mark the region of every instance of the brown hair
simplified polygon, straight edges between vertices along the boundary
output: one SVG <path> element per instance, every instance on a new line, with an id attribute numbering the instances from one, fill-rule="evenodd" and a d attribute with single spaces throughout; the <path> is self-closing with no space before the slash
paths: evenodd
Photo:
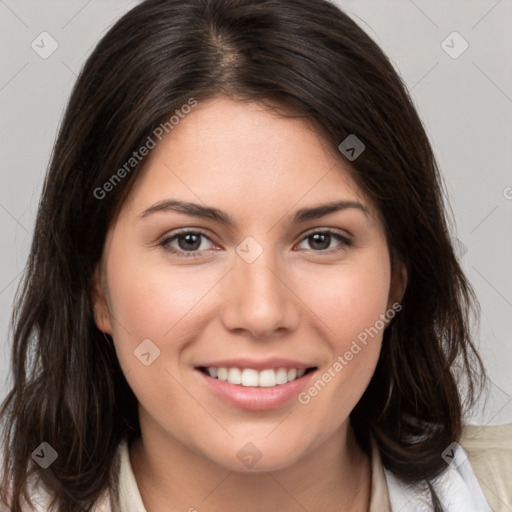
<path id="1" fill-rule="evenodd" d="M 382 214 L 392 256 L 406 265 L 409 282 L 402 303 L 403 310 L 385 331 L 377 369 L 365 393 L 350 416 L 359 443 L 366 450 L 374 437 L 386 468 L 408 482 L 435 477 L 446 467 L 440 453 L 461 435 L 464 405 L 456 383 L 465 376 L 469 406 L 485 372 L 471 340 L 468 326 L 474 295 L 456 259 L 450 240 L 440 177 L 426 133 L 402 82 L 382 51 L 347 15 L 325 0 L 146 0 L 123 16 L 99 43 L 80 73 L 63 119 L 42 193 L 30 256 L 17 297 L 13 317 L 12 388 L 1 409 L 6 453 L 1 496 L 17 512 L 26 493 L 29 474 L 40 477 L 62 512 L 89 510 L 101 491 L 113 484 L 111 466 L 119 441 L 140 435 L 135 397 L 124 377 L 112 346 L 94 324 L 91 300 L 92 275 L 102 255 L 106 232 L 144 161 L 125 176 L 103 200 L 94 194 L 168 116 L 194 96 L 198 101 L 221 94 L 243 101 L 272 101 L 314 122 L 334 149 L 352 133 L 365 143 L 365 151 L 349 165 L 358 184 L 373 200 Z M 30 453 L 45 440 L 60 454 L 46 471 L 33 464 Z"/>

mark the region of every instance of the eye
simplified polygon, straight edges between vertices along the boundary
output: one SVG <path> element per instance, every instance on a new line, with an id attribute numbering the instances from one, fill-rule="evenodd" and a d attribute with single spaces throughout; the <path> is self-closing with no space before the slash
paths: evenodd
<path id="1" fill-rule="evenodd" d="M 313 232 L 312 232 L 305 237 L 299 245 L 300 248 L 305 242 L 308 243 L 311 249 L 316 252 L 326 251 L 331 252 L 331 250 L 341 250 L 351 245 L 351 240 L 347 237 L 333 230 L 329 229 Z M 335 242 L 338 242 L 336 246 Z"/>
<path id="2" fill-rule="evenodd" d="M 159 243 L 165 250 L 183 257 L 191 257 L 200 256 L 202 252 L 210 249 L 215 246 L 209 237 L 203 232 L 196 230 L 185 230 L 166 237 Z M 302 245 L 307 242 L 311 251 L 318 252 L 331 252 L 343 249 L 351 245 L 351 239 L 333 230 L 328 229 L 319 231 L 312 232 L 303 238 L 298 247 L 307 248 Z"/>
<path id="3" fill-rule="evenodd" d="M 182 231 L 171 236 L 165 238 L 158 244 L 167 250 L 185 257 L 194 256 L 198 256 L 200 252 L 208 250 L 208 243 L 204 243 L 205 240 L 208 240 L 212 246 L 214 244 L 204 232 L 188 230 L 186 231 Z"/>

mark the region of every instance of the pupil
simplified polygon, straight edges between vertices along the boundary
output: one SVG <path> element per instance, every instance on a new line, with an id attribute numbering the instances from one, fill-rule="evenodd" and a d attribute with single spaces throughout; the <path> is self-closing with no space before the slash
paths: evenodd
<path id="1" fill-rule="evenodd" d="M 318 233 L 313 235 L 309 238 L 312 240 L 311 247 L 315 249 L 319 249 L 320 250 L 328 248 L 330 244 L 330 236 L 331 235 L 327 234 Z"/>
<path id="2" fill-rule="evenodd" d="M 181 249 L 187 251 L 193 250 L 197 249 L 200 245 L 200 236 L 197 234 L 187 234 L 178 238 L 178 244 Z M 185 239 L 186 243 L 182 243 Z"/>

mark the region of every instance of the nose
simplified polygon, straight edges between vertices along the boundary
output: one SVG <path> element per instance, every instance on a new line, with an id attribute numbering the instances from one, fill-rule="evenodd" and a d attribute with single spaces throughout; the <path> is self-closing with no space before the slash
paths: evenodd
<path id="1" fill-rule="evenodd" d="M 259 339 L 270 338 L 277 333 L 283 333 L 296 329 L 299 322 L 299 299 L 290 284 L 282 262 L 279 266 L 268 250 L 266 250 L 254 261 L 250 264 L 237 255 L 231 270 L 223 281 L 222 300 L 222 305 L 220 309 L 220 318 L 225 328 L 231 331 L 248 332 L 253 337 Z"/>

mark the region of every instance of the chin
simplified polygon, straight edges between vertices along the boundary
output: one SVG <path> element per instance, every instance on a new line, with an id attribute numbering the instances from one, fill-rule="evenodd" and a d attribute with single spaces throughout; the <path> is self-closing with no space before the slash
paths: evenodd
<path id="1" fill-rule="evenodd" d="M 241 473 L 256 473 L 281 470 L 291 466 L 297 462 L 306 448 L 303 437 L 295 442 L 290 442 L 290 438 L 284 439 L 277 436 L 273 439 L 265 438 L 268 434 L 268 430 L 263 436 L 248 436 L 243 440 L 239 437 L 235 439 L 230 439 L 227 444 L 210 453 L 204 455 L 216 464 L 230 471 Z"/>

